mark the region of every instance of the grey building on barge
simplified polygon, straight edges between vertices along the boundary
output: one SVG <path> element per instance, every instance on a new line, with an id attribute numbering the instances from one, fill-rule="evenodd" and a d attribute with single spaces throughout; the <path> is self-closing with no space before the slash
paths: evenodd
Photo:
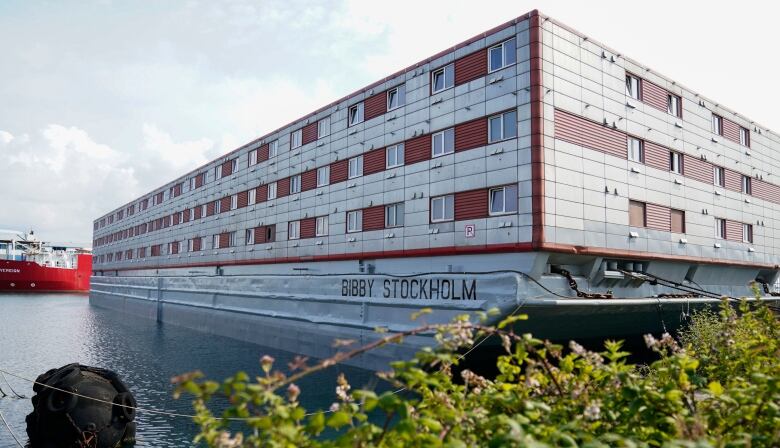
<path id="1" fill-rule="evenodd" d="M 505 314 L 521 309 L 532 316 L 525 327 L 543 337 L 624 336 L 679 325 L 681 310 L 717 302 L 718 295 L 748 295 L 751 281 L 771 284 L 777 279 L 780 249 L 777 217 L 780 205 L 780 137 L 769 130 L 541 14 L 535 10 L 407 68 L 243 146 L 94 221 L 93 303 L 169 322 L 298 351 L 302 344 L 315 357 L 330 353 L 330 336 L 371 340 L 378 325 L 397 331 L 412 326 L 409 315 L 423 306 L 435 309 L 429 320 L 445 321 L 460 313 L 497 307 Z M 372 367 L 399 353 L 389 349 L 363 362 Z M 583 294 L 571 289 L 567 272 Z M 409 348 L 426 342 L 420 337 Z"/>

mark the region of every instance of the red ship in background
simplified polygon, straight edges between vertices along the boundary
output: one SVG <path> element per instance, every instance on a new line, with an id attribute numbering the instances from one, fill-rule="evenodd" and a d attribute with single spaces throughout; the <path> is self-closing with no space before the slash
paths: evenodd
<path id="1" fill-rule="evenodd" d="M 64 246 L 50 245 L 37 239 L 32 231 L 25 234 L 20 232 L 0 230 L 0 293 L 5 292 L 88 292 L 90 288 L 90 279 L 92 267 L 92 256 L 90 249 Z"/>

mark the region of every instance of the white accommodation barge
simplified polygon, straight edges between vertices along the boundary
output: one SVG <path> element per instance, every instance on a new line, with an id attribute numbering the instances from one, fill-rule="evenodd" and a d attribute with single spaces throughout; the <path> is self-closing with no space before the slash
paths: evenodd
<path id="1" fill-rule="evenodd" d="M 523 328 L 548 338 L 623 337 L 675 328 L 696 306 L 717 303 L 719 295 L 750 296 L 750 283 L 774 284 L 780 261 L 780 135 L 543 15 L 532 11 L 376 82 L 253 141 L 94 221 L 94 262 L 91 303 L 172 323 L 316 356 L 329 354 L 333 337 L 371 340 L 377 327 L 399 330 L 412 326 L 410 315 L 424 306 L 434 309 L 427 321 L 448 321 L 455 315 L 497 307 L 504 315 L 520 309 L 531 317 Z M 421 338 L 356 361 L 372 368 L 426 340 Z"/>

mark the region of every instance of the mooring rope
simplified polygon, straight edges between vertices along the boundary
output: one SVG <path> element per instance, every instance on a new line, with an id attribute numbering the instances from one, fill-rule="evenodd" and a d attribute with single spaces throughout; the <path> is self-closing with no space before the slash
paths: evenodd
<path id="1" fill-rule="evenodd" d="M 0 377 L 1 375 L 4 381 L 8 386 L 10 391 L 15 395 L 15 398 L 21 399 L 25 399 L 26 397 L 17 393 L 12 386 L 5 376 L 4 373 L 0 372 Z M 0 389 L 0 392 L 2 392 L 2 389 Z"/>
<path id="2" fill-rule="evenodd" d="M 13 431 L 1 412 L 0 413 L 0 418 L 8 431 L 9 432 L 16 443 L 20 448 L 24 448 L 24 446 L 20 441 Z"/>

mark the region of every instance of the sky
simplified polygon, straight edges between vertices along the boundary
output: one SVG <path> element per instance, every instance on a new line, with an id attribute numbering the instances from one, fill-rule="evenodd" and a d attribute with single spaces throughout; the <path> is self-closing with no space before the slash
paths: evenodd
<path id="1" fill-rule="evenodd" d="M 780 60 L 775 53 L 780 34 L 776 21 L 780 8 L 775 2 L 665 1 L 644 2 L 608 1 L 480 1 L 396 0 L 389 2 L 350 0 L 319 1 L 213 0 L 202 1 L 112 0 L 0 0 L 0 229 L 34 230 L 44 240 L 90 246 L 94 219 L 239 146 L 407 66 L 535 8 L 598 41 L 773 130 L 780 129 L 778 75 Z"/>

